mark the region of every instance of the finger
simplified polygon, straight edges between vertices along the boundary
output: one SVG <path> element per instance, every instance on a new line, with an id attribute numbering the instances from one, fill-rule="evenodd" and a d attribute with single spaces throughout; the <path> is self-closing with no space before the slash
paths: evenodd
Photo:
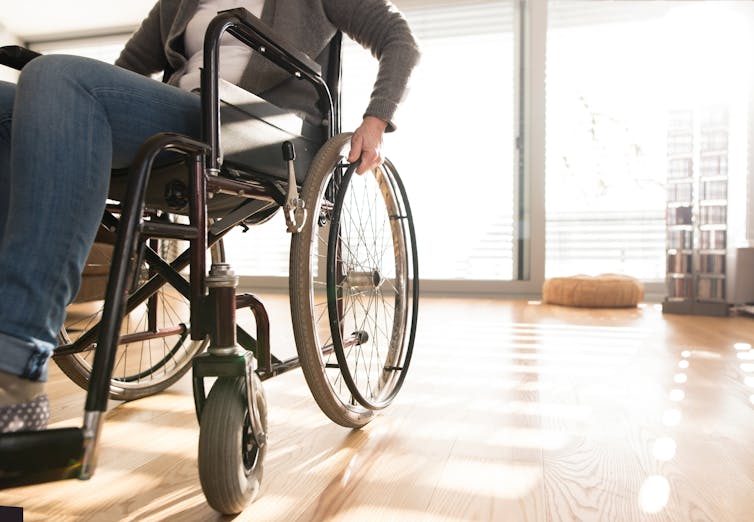
<path id="1" fill-rule="evenodd" d="M 351 149 L 348 158 L 348 162 L 355 162 L 359 157 L 362 154 L 363 140 L 362 136 L 359 134 L 353 134 L 351 141 Z"/>
<path id="2" fill-rule="evenodd" d="M 361 162 L 357 170 L 357 174 L 361 174 L 376 167 L 380 163 L 381 159 L 379 153 L 375 150 L 366 149 L 362 151 L 361 158 Z"/>

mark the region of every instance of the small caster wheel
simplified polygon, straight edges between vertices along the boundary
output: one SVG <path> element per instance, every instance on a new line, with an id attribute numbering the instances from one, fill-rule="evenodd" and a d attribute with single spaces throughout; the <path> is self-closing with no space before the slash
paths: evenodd
<path id="1" fill-rule="evenodd" d="M 218 378 L 208 396 L 201 415 L 198 458 L 199 476 L 202 488 L 209 505 L 218 512 L 225 514 L 238 514 L 257 497 L 262 477 L 267 444 L 260 446 L 256 443 L 248 408 L 246 386 L 243 378 Z M 252 374 L 256 393 L 254 404 L 258 410 L 263 430 L 267 433 L 267 405 L 261 382 L 256 374 Z"/>

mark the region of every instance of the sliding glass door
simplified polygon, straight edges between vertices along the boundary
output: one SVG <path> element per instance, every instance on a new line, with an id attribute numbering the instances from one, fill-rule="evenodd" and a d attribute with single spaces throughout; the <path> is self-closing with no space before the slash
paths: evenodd
<path id="1" fill-rule="evenodd" d="M 513 1 L 457 2 L 397 1 L 420 41 L 422 60 L 413 80 L 407 101 L 397 116 L 398 131 L 386 137 L 386 154 L 394 160 L 404 178 L 413 208 L 420 245 L 421 275 L 423 280 L 467 281 L 472 280 L 509 281 L 517 277 L 517 188 L 519 172 L 515 147 L 518 115 L 515 102 L 516 86 L 516 30 Z M 360 47 L 347 45 L 344 56 L 344 128 L 354 128 L 360 121 L 365 102 L 369 96 L 376 63 Z"/>

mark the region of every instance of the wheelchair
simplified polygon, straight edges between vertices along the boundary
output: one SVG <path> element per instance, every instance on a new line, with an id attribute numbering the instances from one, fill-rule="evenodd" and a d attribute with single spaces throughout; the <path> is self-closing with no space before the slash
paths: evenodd
<path id="1" fill-rule="evenodd" d="M 94 309 L 67 320 L 52 358 L 72 380 L 87 390 L 83 427 L 0 434 L 0 487 L 71 478 L 89 479 L 95 470 L 98 440 L 108 399 L 132 400 L 162 391 L 192 369 L 195 410 L 200 427 L 198 461 L 200 481 L 209 505 L 223 514 L 240 513 L 258 494 L 267 446 L 267 408 L 262 381 L 300 367 L 317 405 L 333 421 L 347 428 L 361 428 L 392 402 L 404 382 L 411 359 L 416 332 L 419 290 L 416 240 L 411 208 L 398 171 L 390 161 L 363 175 L 353 175 L 358 164 L 345 161 L 351 134 L 339 132 L 340 33 L 331 42 L 325 74 L 319 64 L 294 48 L 244 8 L 219 12 L 206 31 L 201 87 L 203 140 L 170 133 L 156 134 L 142 145 L 128 173 L 112 172 L 109 203 L 88 266 L 93 281 L 108 281 L 100 310 L 101 289 L 89 292 L 84 283 L 76 304 Z M 291 240 L 289 283 L 290 303 L 297 357 L 282 360 L 271 354 L 268 316 L 262 301 L 252 293 L 237 294 L 238 279 L 224 255 L 223 238 L 231 229 L 265 223 L 275 214 L 282 211 Z M 219 40 L 227 32 L 301 81 L 308 82 L 318 91 L 322 120 L 313 123 L 218 79 Z M 18 48 L 3 48 L 0 62 L 20 69 L 35 53 Z M 236 311 L 248 308 L 253 314 L 256 332 L 247 332 L 236 323 Z M 176 159 L 161 164 L 166 152 Z"/>

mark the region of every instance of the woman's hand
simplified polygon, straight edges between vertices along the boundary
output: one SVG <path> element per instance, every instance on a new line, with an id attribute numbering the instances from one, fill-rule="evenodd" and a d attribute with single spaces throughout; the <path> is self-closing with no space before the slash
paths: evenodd
<path id="1" fill-rule="evenodd" d="M 347 160 L 352 163 L 361 157 L 361 162 L 356 171 L 358 175 L 361 174 L 382 164 L 383 160 L 381 154 L 381 150 L 383 135 L 388 123 L 374 116 L 366 116 L 351 138 L 351 150 Z"/>

